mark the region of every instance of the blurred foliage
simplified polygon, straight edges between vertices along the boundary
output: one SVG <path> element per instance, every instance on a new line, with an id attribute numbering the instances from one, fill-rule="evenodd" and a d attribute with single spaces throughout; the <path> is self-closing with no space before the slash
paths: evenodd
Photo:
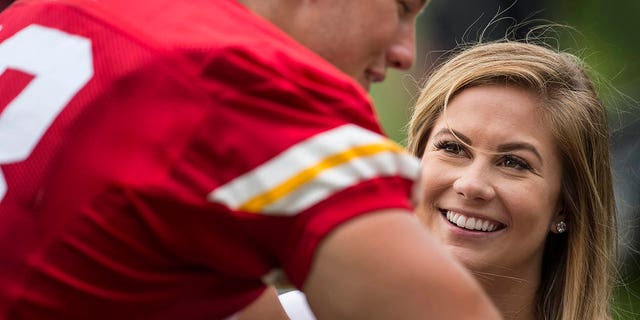
<path id="1" fill-rule="evenodd" d="M 583 57 L 587 62 L 591 66 L 606 79 L 610 79 L 614 87 L 636 99 L 640 93 L 640 63 L 638 59 L 640 55 L 640 1 L 634 0 L 613 0 L 609 1 L 591 0 L 571 1 L 548 1 L 548 18 L 553 21 L 575 27 L 580 36 L 570 39 L 560 39 L 565 46 L 572 46 L 585 49 Z"/>

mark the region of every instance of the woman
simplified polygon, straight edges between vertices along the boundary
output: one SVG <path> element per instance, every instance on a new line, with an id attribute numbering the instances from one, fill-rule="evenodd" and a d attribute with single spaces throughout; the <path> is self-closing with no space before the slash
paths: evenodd
<path id="1" fill-rule="evenodd" d="M 609 159 L 606 112 L 581 61 L 573 55 L 557 52 L 538 45 L 516 42 L 499 42 L 476 45 L 461 51 L 436 69 L 428 79 L 416 104 L 409 126 L 408 150 L 422 159 L 422 199 L 417 208 L 418 217 L 458 260 L 474 273 L 505 319 L 538 319 L 591 320 L 610 319 L 609 301 L 616 254 L 616 219 Z M 298 292 L 280 298 L 291 319 L 311 319 Z"/>
<path id="2" fill-rule="evenodd" d="M 429 78 L 418 100 L 410 122 L 408 149 L 423 160 L 424 199 L 418 210 L 419 217 L 431 232 L 445 244 L 450 252 L 474 273 L 506 319 L 609 319 L 611 282 L 616 258 L 616 219 L 609 157 L 606 112 L 581 61 L 573 55 L 557 52 L 538 45 L 514 42 L 502 42 L 476 45 L 457 54 L 437 69 Z"/>

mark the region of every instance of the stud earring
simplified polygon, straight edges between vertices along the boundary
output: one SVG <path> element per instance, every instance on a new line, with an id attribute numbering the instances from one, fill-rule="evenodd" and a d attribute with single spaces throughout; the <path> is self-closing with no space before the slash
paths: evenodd
<path id="1" fill-rule="evenodd" d="M 556 229 L 558 233 L 563 233 L 567 230 L 567 226 L 565 222 L 563 221 L 561 221 L 556 224 Z"/>

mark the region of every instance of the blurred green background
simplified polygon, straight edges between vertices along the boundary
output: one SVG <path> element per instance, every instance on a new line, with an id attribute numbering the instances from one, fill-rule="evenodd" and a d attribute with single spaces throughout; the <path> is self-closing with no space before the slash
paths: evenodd
<path id="1" fill-rule="evenodd" d="M 640 108 L 638 103 L 640 96 L 640 0 L 563 0 L 559 1 L 545 0 L 432 0 L 425 11 L 420 17 L 417 26 L 417 53 L 415 66 L 407 72 L 389 71 L 385 82 L 374 86 L 371 94 L 383 126 L 389 136 L 404 145 L 406 141 L 406 124 L 421 83 L 429 69 L 451 49 L 459 43 L 478 41 L 481 32 L 487 40 L 502 38 L 510 28 L 517 24 L 522 25 L 511 37 L 523 38 L 529 27 L 537 25 L 560 24 L 568 27 L 555 28 L 548 36 L 556 40 L 554 46 L 582 57 L 595 71 L 601 95 L 609 109 L 612 161 L 620 229 L 620 272 L 614 294 L 614 319 L 640 319 Z"/>

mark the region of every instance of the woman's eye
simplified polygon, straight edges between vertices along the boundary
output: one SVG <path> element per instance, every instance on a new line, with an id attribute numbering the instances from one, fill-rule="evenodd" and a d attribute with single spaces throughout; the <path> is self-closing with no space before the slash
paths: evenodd
<path id="1" fill-rule="evenodd" d="M 459 143 L 455 142 L 447 141 L 443 141 L 442 142 L 438 142 L 435 146 L 436 150 L 442 150 L 445 152 L 450 153 L 455 155 L 459 155 L 464 152 L 463 148 L 462 147 Z"/>
<path id="2" fill-rule="evenodd" d="M 504 167 L 513 168 L 519 170 L 527 170 L 531 169 L 531 166 L 525 161 L 517 157 L 510 155 L 506 155 L 501 162 L 501 163 Z"/>

